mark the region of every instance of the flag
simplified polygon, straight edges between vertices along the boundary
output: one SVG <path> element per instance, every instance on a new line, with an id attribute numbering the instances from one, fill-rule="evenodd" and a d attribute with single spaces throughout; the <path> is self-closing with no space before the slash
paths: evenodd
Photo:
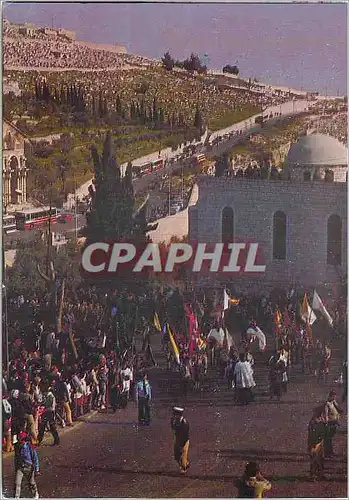
<path id="1" fill-rule="evenodd" d="M 232 340 L 230 334 L 229 334 L 227 329 L 225 329 L 225 333 L 223 343 L 223 348 L 227 351 L 229 352 L 232 345 Z"/>
<path id="2" fill-rule="evenodd" d="M 197 345 L 197 340 L 194 334 L 192 336 L 191 334 L 189 345 L 189 355 L 192 356 L 193 356 L 194 353 Z"/>
<path id="3" fill-rule="evenodd" d="M 281 314 L 278 308 L 274 314 L 274 319 L 275 331 L 276 335 L 279 335 L 280 333 L 281 325 L 282 327 L 281 320 Z"/>
<path id="4" fill-rule="evenodd" d="M 302 302 L 301 311 L 301 317 L 304 322 L 308 324 L 308 321 L 311 326 L 315 321 L 317 319 L 316 316 L 310 306 L 308 302 L 307 296 L 305 292 L 304 297 Z"/>
<path id="5" fill-rule="evenodd" d="M 312 330 L 310 325 L 308 321 L 306 323 L 306 335 L 309 340 L 312 340 Z"/>
<path id="6" fill-rule="evenodd" d="M 173 353 L 178 364 L 180 364 L 180 359 L 179 350 L 174 338 L 174 336 L 168 324 L 167 325 L 167 329 L 170 340 L 171 345 L 173 352 Z"/>
<path id="7" fill-rule="evenodd" d="M 233 297 L 230 297 L 226 291 L 225 289 L 224 291 L 224 304 L 223 309 L 224 311 L 228 309 L 230 305 L 235 305 L 239 304 L 240 301 L 241 300 Z"/>
<path id="8" fill-rule="evenodd" d="M 162 332 L 162 330 L 158 314 L 157 313 L 156 311 L 154 314 L 153 323 L 157 331 Z"/>
<path id="9" fill-rule="evenodd" d="M 283 316 L 283 325 L 285 329 L 287 329 L 291 327 L 291 321 L 287 308 L 285 308 Z"/>
<path id="10" fill-rule="evenodd" d="M 230 304 L 234 305 L 238 305 L 240 303 L 240 299 L 235 298 L 231 298 L 230 300 Z"/>
<path id="11" fill-rule="evenodd" d="M 331 327 L 333 324 L 333 320 L 324 305 L 320 297 L 317 293 L 315 289 L 313 299 L 312 308 L 321 312 L 328 322 Z"/>
<path id="12" fill-rule="evenodd" d="M 188 304 L 184 304 L 184 307 L 185 311 L 188 321 L 189 335 L 191 336 L 194 334 L 195 330 L 195 316 L 190 305 Z"/>
<path id="13" fill-rule="evenodd" d="M 229 307 L 230 298 L 225 289 L 224 290 L 224 304 L 223 309 L 224 311 L 228 309 Z"/>
<path id="14" fill-rule="evenodd" d="M 200 336 L 198 339 L 198 345 L 199 349 L 203 349 L 206 348 L 207 344 L 206 340 L 205 340 Z"/>
<path id="15" fill-rule="evenodd" d="M 277 328 L 279 328 L 281 327 L 281 323 L 282 317 L 280 312 L 279 309 L 277 309 L 274 316 L 274 321 Z"/>

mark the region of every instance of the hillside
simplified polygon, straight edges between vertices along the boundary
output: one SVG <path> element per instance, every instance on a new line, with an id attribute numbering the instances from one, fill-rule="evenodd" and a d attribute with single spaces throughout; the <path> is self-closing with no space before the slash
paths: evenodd
<path id="1" fill-rule="evenodd" d="M 175 147 L 200 135 L 205 125 L 212 131 L 222 129 L 257 113 L 268 106 L 290 100 L 290 93 L 277 91 L 267 88 L 261 89 L 258 84 L 218 74 L 199 74 L 181 69 L 165 70 L 161 62 L 126 53 L 122 48 L 98 45 L 75 40 L 75 34 L 66 30 L 37 29 L 29 25 L 18 27 L 5 22 L 3 43 L 4 49 L 4 85 L 5 91 L 3 105 L 4 117 L 18 125 L 31 139 L 42 138 L 33 144 L 33 154 L 28 160 L 31 170 L 30 187 L 35 196 L 47 201 L 47 179 L 54 180 L 56 200 L 64 199 L 73 188 L 90 178 L 92 166 L 90 148 L 94 144 L 100 147 L 106 130 L 112 131 L 119 162 L 127 162 L 166 147 Z"/>

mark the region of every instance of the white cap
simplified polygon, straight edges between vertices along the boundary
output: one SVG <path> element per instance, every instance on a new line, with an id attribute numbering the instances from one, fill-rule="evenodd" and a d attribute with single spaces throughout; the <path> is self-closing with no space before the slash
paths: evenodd
<path id="1" fill-rule="evenodd" d="M 179 413 L 183 413 L 184 411 L 184 409 L 179 407 L 173 407 L 173 411 Z"/>

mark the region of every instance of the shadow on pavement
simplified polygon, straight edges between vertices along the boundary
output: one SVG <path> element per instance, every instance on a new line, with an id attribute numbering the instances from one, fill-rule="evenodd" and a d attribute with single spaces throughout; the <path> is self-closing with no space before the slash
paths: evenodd
<path id="1" fill-rule="evenodd" d="M 106 473 L 130 475 L 141 474 L 141 475 L 152 476 L 173 477 L 179 479 L 187 479 L 203 481 L 225 481 L 234 482 L 241 477 L 240 476 L 228 475 L 208 475 L 210 474 L 199 475 L 191 474 L 190 471 L 184 476 L 176 472 L 171 472 L 160 470 L 151 471 L 123 469 L 122 467 L 107 467 L 85 466 L 73 466 L 58 465 L 55 467 L 62 469 L 76 469 L 81 471 Z M 295 476 L 291 475 L 279 476 L 269 476 L 270 481 L 275 482 L 279 481 L 300 482 L 313 482 L 308 476 L 301 476 L 303 475 Z M 325 482 L 347 482 L 347 480 L 344 476 L 340 478 L 330 478 L 323 481 Z"/>

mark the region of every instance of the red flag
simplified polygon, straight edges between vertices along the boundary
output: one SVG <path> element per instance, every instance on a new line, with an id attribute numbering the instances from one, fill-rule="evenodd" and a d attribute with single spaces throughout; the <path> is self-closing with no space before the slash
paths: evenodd
<path id="1" fill-rule="evenodd" d="M 291 321 L 287 308 L 286 308 L 283 315 L 283 324 L 284 328 L 290 328 L 291 326 Z"/>
<path id="2" fill-rule="evenodd" d="M 188 304 L 185 304 L 184 307 L 188 321 L 189 327 L 189 333 L 190 337 L 194 334 L 195 330 L 196 321 L 195 320 L 195 316 L 191 308 Z"/>

